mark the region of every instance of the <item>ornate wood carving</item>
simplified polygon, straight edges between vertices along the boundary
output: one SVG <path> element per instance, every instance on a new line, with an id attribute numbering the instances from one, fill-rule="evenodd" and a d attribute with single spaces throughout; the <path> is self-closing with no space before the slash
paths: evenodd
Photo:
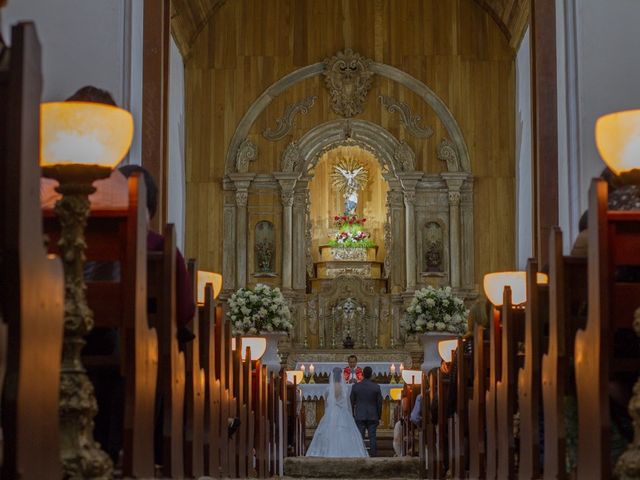
<path id="1" fill-rule="evenodd" d="M 310 96 L 288 106 L 282 116 L 276 120 L 277 127 L 274 129 L 268 128 L 264 130 L 263 135 L 267 140 L 274 141 L 280 140 L 290 132 L 294 125 L 295 116 L 299 113 L 302 114 L 307 114 L 317 98 L 317 96 Z"/>
<path id="2" fill-rule="evenodd" d="M 247 173 L 249 168 L 249 163 L 257 159 L 258 153 L 258 149 L 257 145 L 247 138 L 242 143 L 239 148 L 236 156 L 236 160 L 235 164 L 237 172 L 242 173 Z"/>
<path id="3" fill-rule="evenodd" d="M 292 141 L 286 148 L 282 156 L 281 163 L 281 168 L 282 172 L 291 173 L 295 171 L 302 162 L 302 156 L 298 145 L 296 141 Z"/>
<path id="4" fill-rule="evenodd" d="M 458 151 L 455 145 L 444 137 L 438 147 L 437 154 L 438 159 L 446 162 L 448 171 L 451 172 L 456 172 L 461 171 L 460 164 L 460 160 L 459 156 Z"/>
<path id="5" fill-rule="evenodd" d="M 345 49 L 332 57 L 325 59 L 323 74 L 325 78 L 325 84 L 330 94 L 334 112 L 344 117 L 352 117 L 364 111 L 364 101 L 371 87 L 373 72 L 369 71 L 370 60 L 349 49 Z"/>
<path id="6" fill-rule="evenodd" d="M 415 171 L 415 152 L 411 148 L 406 142 L 402 141 L 396 147 L 394 153 L 394 157 L 397 167 L 399 167 L 401 171 Z"/>
<path id="7" fill-rule="evenodd" d="M 409 105 L 403 102 L 384 95 L 380 95 L 379 98 L 383 106 L 391 113 L 399 113 L 401 122 L 410 133 L 417 138 L 426 139 L 430 138 L 433 134 L 433 130 L 430 126 L 424 127 L 420 125 L 422 120 L 421 116 L 412 113 Z"/>

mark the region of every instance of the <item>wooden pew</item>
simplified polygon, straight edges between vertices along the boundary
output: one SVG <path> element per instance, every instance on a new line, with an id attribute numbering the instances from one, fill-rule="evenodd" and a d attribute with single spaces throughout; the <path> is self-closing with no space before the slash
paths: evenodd
<path id="1" fill-rule="evenodd" d="M 58 416 L 58 406 L 63 327 L 63 308 L 64 290 L 62 266 L 59 259 L 47 258 L 44 248 L 38 196 L 40 176 L 39 161 L 39 108 L 42 86 L 40 48 L 34 24 L 22 23 L 12 27 L 11 49 L 8 67 L 0 72 L 0 103 L 3 107 L 0 123 L 0 229 L 0 274 L 2 289 L 0 324 L 7 348 L 1 360 L 6 371 L 3 393 L 2 420 L 3 447 L 2 456 L 2 477 L 29 479 L 59 478 L 61 474 Z"/>
<path id="2" fill-rule="evenodd" d="M 575 341 L 575 362 L 579 423 L 578 479 L 611 479 L 612 466 L 610 459 L 610 423 L 609 386 L 612 373 L 624 371 L 637 373 L 640 369 L 640 358 L 625 359 L 616 357 L 613 348 L 614 334 L 622 328 L 631 328 L 634 310 L 640 305 L 640 283 L 624 283 L 616 279 L 616 269 L 622 266 L 640 266 L 640 211 L 609 211 L 607 205 L 608 198 L 607 183 L 601 180 L 594 180 L 591 185 L 589 208 L 588 283 L 589 299 L 586 329 L 578 331 Z"/>
<path id="3" fill-rule="evenodd" d="M 486 374 L 488 362 L 486 357 L 489 352 L 488 343 L 485 339 L 486 329 L 479 323 L 475 321 L 473 339 L 473 386 L 472 393 L 468 403 L 469 459 L 469 478 L 484 478 L 486 465 L 486 440 L 485 429 L 486 413 L 485 404 L 487 397 L 486 385 L 487 381 Z"/>
<path id="4" fill-rule="evenodd" d="M 450 455 L 450 468 L 452 472 L 453 478 L 466 478 L 466 474 L 468 454 L 469 424 L 468 419 L 469 415 L 468 410 L 469 398 L 471 391 L 469 387 L 472 377 L 472 372 L 471 367 L 472 361 L 471 356 L 465 352 L 465 342 L 470 340 L 464 340 L 459 337 L 457 349 L 455 353 L 457 366 L 456 381 L 455 387 L 457 391 L 456 402 L 456 408 L 453 420 L 452 437 Z"/>
<path id="5" fill-rule="evenodd" d="M 513 417 L 516 410 L 517 388 L 516 381 L 518 328 L 522 321 L 522 312 L 512 308 L 510 287 L 505 287 L 501 315 L 501 362 L 500 377 L 496 384 L 496 390 L 497 458 L 497 478 L 507 480 L 515 477 L 515 456 L 514 421 Z"/>
<path id="6" fill-rule="evenodd" d="M 555 226 L 550 235 L 549 248 L 549 329 L 548 348 L 542 359 L 541 373 L 544 419 L 544 478 L 548 480 L 554 479 L 561 480 L 567 478 L 565 463 L 566 447 L 566 439 L 564 406 L 565 398 L 569 391 L 570 360 L 573 356 L 573 344 L 576 331 L 579 325 L 577 320 L 581 303 L 586 301 L 587 279 L 587 271 L 586 258 L 563 256 L 562 231 Z"/>
<path id="7" fill-rule="evenodd" d="M 502 345 L 501 312 L 496 308 L 492 306 L 491 324 L 489 330 L 489 351 L 490 353 L 489 364 L 490 371 L 485 400 L 486 452 L 486 457 L 485 461 L 486 471 L 486 478 L 491 479 L 495 479 L 497 475 L 498 435 L 497 418 L 497 385 L 501 375 L 502 363 L 501 359 Z"/>
<path id="8" fill-rule="evenodd" d="M 201 347 L 208 347 L 210 343 L 202 341 L 200 323 L 201 319 L 199 312 L 194 316 L 192 328 L 196 338 L 187 343 L 185 352 L 186 374 L 185 409 L 185 472 L 187 476 L 197 478 L 204 476 L 204 433 L 205 371 L 201 366 L 207 362 L 209 351 Z M 197 304 L 197 263 L 195 259 L 188 260 L 188 267 L 195 301 Z M 201 320 L 206 321 L 206 317 Z"/>
<path id="9" fill-rule="evenodd" d="M 155 330 L 149 326 L 147 311 L 147 273 L 146 244 L 147 240 L 145 188 L 143 179 L 137 173 L 128 179 L 129 191 L 128 208 L 121 210 L 91 210 L 85 231 L 87 261 L 100 262 L 111 262 L 119 264 L 119 277 L 111 280 L 86 280 L 88 305 L 93 312 L 95 326 L 118 329 L 120 334 L 120 354 L 84 356 L 83 361 L 90 372 L 99 369 L 120 369 L 125 381 L 123 448 L 123 475 L 146 477 L 154 474 L 154 465 L 153 439 L 156 381 L 158 362 L 158 342 Z M 60 237 L 60 225 L 52 210 L 44 210 L 44 229 L 50 238 L 49 252 L 58 253 L 57 243 Z"/>
<path id="10" fill-rule="evenodd" d="M 446 478 L 446 471 L 445 460 L 447 460 L 448 429 L 447 408 L 447 404 L 450 386 L 449 377 L 443 373 L 441 368 L 436 369 L 437 392 L 436 391 L 438 409 L 437 414 L 438 418 L 437 431 L 436 456 L 436 474 L 435 478 L 442 479 Z"/>
<path id="11" fill-rule="evenodd" d="M 537 284 L 538 264 L 534 259 L 529 259 L 527 266 L 526 275 L 527 304 L 525 314 L 524 337 L 524 366 L 518 372 L 518 406 L 520 414 L 519 453 L 518 475 L 520 479 L 527 479 L 531 480 L 539 478 L 541 472 L 540 455 L 541 451 L 539 426 L 541 399 L 541 379 L 542 345 L 544 330 L 544 325 L 548 312 L 548 286 Z"/>
<path id="12" fill-rule="evenodd" d="M 176 247 L 174 226 L 167 223 L 163 233 L 164 239 L 163 252 L 148 252 L 148 264 L 150 319 L 158 331 L 160 357 L 159 357 L 158 380 L 160 395 L 162 399 L 162 474 L 172 478 L 182 478 L 184 474 L 184 438 L 183 433 L 185 385 L 185 356 L 179 349 L 177 338 L 176 307 Z"/>

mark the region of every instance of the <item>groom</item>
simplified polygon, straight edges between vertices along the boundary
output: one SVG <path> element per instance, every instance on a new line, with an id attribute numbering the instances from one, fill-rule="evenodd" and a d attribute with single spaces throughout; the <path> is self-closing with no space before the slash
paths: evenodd
<path id="1" fill-rule="evenodd" d="M 370 456 L 374 458 L 377 454 L 377 446 L 376 431 L 380 420 L 382 408 L 382 399 L 381 390 L 379 385 L 371 381 L 372 373 L 372 368 L 368 366 L 363 369 L 363 380 L 353 385 L 350 397 L 351 402 L 354 407 L 354 416 L 356 424 L 364 440 L 365 436 L 365 429 L 367 430 L 370 444 Z"/>

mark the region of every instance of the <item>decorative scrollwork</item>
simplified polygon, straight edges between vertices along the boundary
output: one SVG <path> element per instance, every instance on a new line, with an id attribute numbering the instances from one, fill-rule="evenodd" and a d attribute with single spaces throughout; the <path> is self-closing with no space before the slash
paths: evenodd
<path id="1" fill-rule="evenodd" d="M 446 162 L 448 171 L 451 172 L 456 172 L 461 171 L 460 166 L 460 160 L 458 152 L 456 146 L 444 137 L 438 147 L 437 154 L 438 159 Z"/>
<path id="2" fill-rule="evenodd" d="M 397 146 L 394 153 L 394 159 L 398 168 L 402 171 L 415 171 L 415 153 L 413 150 L 406 142 L 402 141 Z"/>
<path id="3" fill-rule="evenodd" d="M 240 173 L 247 173 L 249 168 L 249 163 L 257 158 L 258 154 L 258 147 L 252 141 L 247 138 L 242 143 L 239 148 L 237 152 L 236 159 L 236 171 Z"/>
<path id="4" fill-rule="evenodd" d="M 281 118 L 276 119 L 277 128 L 273 129 L 268 128 L 264 130 L 263 135 L 267 140 L 274 141 L 280 140 L 288 134 L 294 125 L 295 116 L 299 113 L 302 114 L 307 114 L 317 98 L 317 96 L 309 96 L 287 107 Z"/>
<path id="5" fill-rule="evenodd" d="M 301 163 L 302 158 L 297 142 L 293 141 L 286 148 L 282 156 L 281 163 L 281 171 L 289 173 L 294 172 Z"/>
<path id="6" fill-rule="evenodd" d="M 330 94 L 334 112 L 346 118 L 362 113 L 366 96 L 371 88 L 373 72 L 369 71 L 370 60 L 348 48 L 334 56 L 324 60 L 325 68 L 323 74 L 325 78 L 325 84 Z"/>
<path id="7" fill-rule="evenodd" d="M 410 108 L 407 104 L 403 102 L 384 95 L 380 95 L 379 98 L 383 106 L 391 113 L 399 113 L 401 122 L 409 132 L 417 138 L 428 139 L 433 135 L 433 129 L 428 126 L 423 128 L 420 124 L 422 120 L 421 116 L 412 113 Z"/>

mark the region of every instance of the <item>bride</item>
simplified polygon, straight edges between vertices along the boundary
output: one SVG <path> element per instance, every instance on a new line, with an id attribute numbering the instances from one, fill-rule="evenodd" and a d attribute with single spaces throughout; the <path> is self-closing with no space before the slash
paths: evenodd
<path id="1" fill-rule="evenodd" d="M 335 367 L 332 373 L 328 391 L 326 395 L 326 407 L 325 412 L 317 428 L 311 443 L 305 456 L 322 457 L 368 457 L 363 440 L 353 417 L 349 396 L 349 392 L 341 368 Z"/>

